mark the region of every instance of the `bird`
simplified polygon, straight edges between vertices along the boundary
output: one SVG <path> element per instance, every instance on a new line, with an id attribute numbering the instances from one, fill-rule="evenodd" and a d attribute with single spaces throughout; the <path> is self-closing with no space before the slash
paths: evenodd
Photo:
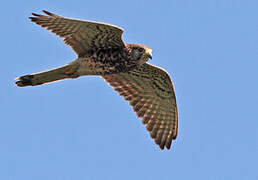
<path id="1" fill-rule="evenodd" d="M 17 78 L 15 83 L 18 87 L 35 86 L 69 78 L 75 78 L 87 75 L 97 75 L 102 77 L 121 96 L 129 103 L 149 132 L 151 137 L 160 148 L 162 150 L 166 147 L 169 151 L 172 141 L 176 139 L 178 132 L 178 112 L 176 98 L 173 84 L 169 75 L 165 70 L 161 68 L 148 63 L 147 61 L 152 58 L 152 49 L 148 46 L 136 44 L 127 44 L 123 42 L 122 37 L 123 29 L 117 26 L 105 23 L 81 20 L 68 18 L 54 14 L 43 9 L 44 15 L 33 13 L 29 19 L 33 22 L 51 31 L 64 40 L 64 43 L 70 46 L 77 54 L 77 58 L 66 65 L 53 69 L 37 73 L 25 75 Z"/>

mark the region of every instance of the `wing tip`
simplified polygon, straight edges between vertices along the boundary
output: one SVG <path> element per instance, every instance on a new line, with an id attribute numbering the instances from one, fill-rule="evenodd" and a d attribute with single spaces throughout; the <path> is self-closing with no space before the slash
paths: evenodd
<path id="1" fill-rule="evenodd" d="M 31 13 L 32 15 L 37 17 L 42 16 L 42 15 L 35 13 Z"/>
<path id="2" fill-rule="evenodd" d="M 164 150 L 165 146 L 167 150 L 170 150 L 172 142 L 172 140 L 168 141 L 167 141 L 164 143 L 160 142 L 156 142 L 155 140 L 155 143 L 161 148 L 159 149 Z"/>
<path id="3" fill-rule="evenodd" d="M 33 12 L 30 14 L 33 14 L 31 15 L 35 17 L 29 17 L 30 20 L 42 17 L 47 17 L 45 16 L 40 14 L 34 13 Z M 61 17 L 59 16 L 54 14 L 48 11 L 44 10 L 42 10 L 42 12 L 51 17 L 55 17 L 53 18 Z"/>
<path id="4" fill-rule="evenodd" d="M 168 135 L 168 136 L 163 134 L 159 134 L 159 133 L 156 128 L 154 128 L 151 130 L 147 129 L 147 126 L 146 129 L 150 132 L 150 136 L 153 140 L 154 138 L 155 143 L 159 146 L 161 150 L 164 150 L 165 146 L 167 150 L 170 150 L 172 143 L 172 141 L 176 139 L 176 136 L 174 136 Z"/>
<path id="5" fill-rule="evenodd" d="M 41 11 L 43 12 L 47 15 L 53 17 L 60 17 L 48 11 L 44 10 Z"/>
<path id="6" fill-rule="evenodd" d="M 31 13 L 32 16 L 28 18 L 30 19 L 30 20 L 34 22 L 39 18 L 43 16 L 44 15 L 42 15 L 35 13 Z"/>

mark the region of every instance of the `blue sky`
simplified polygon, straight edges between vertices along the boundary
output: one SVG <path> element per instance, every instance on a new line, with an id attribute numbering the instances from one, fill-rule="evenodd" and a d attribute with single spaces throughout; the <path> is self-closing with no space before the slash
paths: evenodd
<path id="1" fill-rule="evenodd" d="M 0 29 L 1 39 L 1 79 L 0 96 L 1 100 L 0 149 L 0 179 L 9 180 L 76 180 L 121 179 L 125 180 L 138 179 L 160 180 L 183 179 L 229 179 L 240 180 L 244 179 L 253 180 L 258 178 L 258 80 L 258 0 L 203 0 L 143 1 L 139 0 L 121 1 L 90 1 L 84 0 L 62 1 L 9 1 L 3 2 L 0 13 L 2 25 Z M 99 77 L 83 77 L 73 80 L 67 80 L 36 87 L 20 88 L 13 85 L 15 77 L 48 69 L 63 65 L 76 58 L 75 53 L 56 36 L 27 20 L 31 12 L 39 13 L 43 9 L 66 17 L 105 22 L 123 27 L 125 31 L 123 35 L 124 42 L 144 44 L 153 48 L 153 58 L 150 62 L 167 70 L 172 77 L 175 87 L 179 112 L 179 134 L 171 149 L 162 151 L 155 144 L 128 104 Z"/>

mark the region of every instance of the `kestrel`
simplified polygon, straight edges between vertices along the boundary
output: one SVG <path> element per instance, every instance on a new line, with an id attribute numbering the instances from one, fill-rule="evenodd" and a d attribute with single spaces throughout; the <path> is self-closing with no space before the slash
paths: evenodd
<path id="1" fill-rule="evenodd" d="M 167 72 L 160 68 L 146 62 L 152 58 L 152 49 L 147 46 L 134 44 L 125 44 L 122 40 L 123 29 L 119 27 L 109 24 L 90 21 L 85 21 L 65 18 L 43 10 L 46 15 L 41 15 L 32 13 L 33 17 L 28 17 L 31 21 L 51 31 L 63 39 L 67 45 L 71 46 L 78 56 L 77 59 L 66 65 L 55 69 L 19 77 L 17 79 L 16 85 L 21 87 L 28 86 L 34 86 L 68 78 L 75 78 L 86 75 L 99 75 L 103 78 L 122 96 L 130 103 L 138 117 L 142 118 L 143 123 L 156 143 L 162 149 L 166 148 L 170 149 L 172 140 L 176 140 L 178 127 L 178 116 L 176 99 L 172 82 Z"/>

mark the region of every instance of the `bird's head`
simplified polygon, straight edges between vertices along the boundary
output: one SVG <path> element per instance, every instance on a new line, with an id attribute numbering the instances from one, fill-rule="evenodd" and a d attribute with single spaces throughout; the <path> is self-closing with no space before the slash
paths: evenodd
<path id="1" fill-rule="evenodd" d="M 132 54 L 133 59 L 137 60 L 139 64 L 143 64 L 147 62 L 150 59 L 152 59 L 152 50 L 151 48 L 147 46 L 141 45 L 130 44 L 131 52 L 131 56 Z"/>

